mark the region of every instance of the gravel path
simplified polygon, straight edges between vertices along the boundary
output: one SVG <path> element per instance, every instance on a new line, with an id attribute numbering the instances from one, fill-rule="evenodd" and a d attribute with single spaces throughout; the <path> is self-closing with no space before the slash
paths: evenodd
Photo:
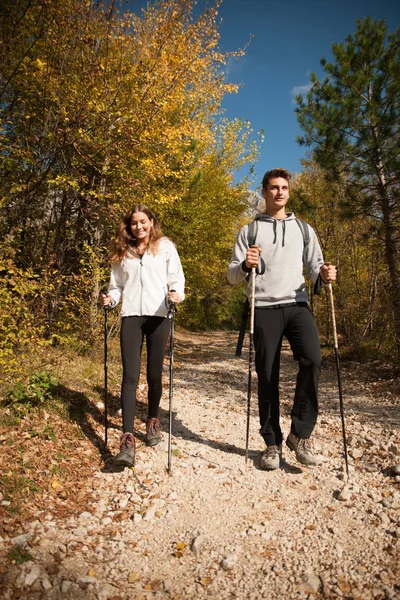
<path id="1" fill-rule="evenodd" d="M 343 382 L 349 452 L 350 480 L 345 482 L 342 434 L 334 363 L 324 364 L 320 391 L 320 417 L 313 438 L 316 449 L 325 457 L 321 466 L 311 469 L 299 465 L 286 447 L 282 469 L 270 473 L 260 470 L 258 464 L 263 445 L 258 429 L 255 375 L 253 391 L 249 459 L 245 464 L 247 373 L 247 353 L 242 360 L 234 357 L 236 333 L 191 334 L 176 332 L 172 474 L 167 473 L 167 434 L 156 449 L 143 446 L 144 420 L 137 419 L 138 441 L 136 468 L 114 471 L 110 460 L 97 466 L 85 481 L 86 507 L 67 518 L 58 518 L 55 506 L 28 523 L 20 537 L 0 540 L 3 545 L 27 547 L 33 559 L 21 565 L 13 564 L 4 576 L 2 598 L 133 600 L 155 599 L 271 600 L 316 598 L 366 600 L 400 599 L 400 567 L 398 558 L 400 543 L 400 477 L 393 468 L 400 463 L 399 397 L 377 381 L 370 381 L 370 373 L 354 363 L 343 365 Z M 282 421 L 284 432 L 288 433 L 296 366 L 285 346 L 282 358 Z M 114 454 L 118 447 L 120 417 L 114 414 L 109 432 L 109 445 Z M 168 431 L 168 374 L 166 370 L 161 419 L 164 431 Z M 141 385 L 140 393 L 145 399 L 145 387 Z"/>

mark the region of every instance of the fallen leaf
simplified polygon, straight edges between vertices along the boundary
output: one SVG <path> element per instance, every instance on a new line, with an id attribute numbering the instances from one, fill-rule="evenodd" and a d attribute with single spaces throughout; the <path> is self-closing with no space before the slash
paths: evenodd
<path id="1" fill-rule="evenodd" d="M 139 580 L 140 580 L 140 573 L 133 571 L 129 573 L 128 578 L 128 582 L 130 583 L 134 583 Z"/>
<path id="2" fill-rule="evenodd" d="M 182 549 L 186 548 L 186 544 L 184 542 L 180 542 L 176 544 L 176 550 L 184 550 Z"/>
<path id="3" fill-rule="evenodd" d="M 339 577 L 337 582 L 339 589 L 343 592 L 341 593 L 347 594 L 351 591 L 351 587 L 349 583 L 345 580 L 344 579 Z"/>
<path id="4" fill-rule="evenodd" d="M 199 583 L 204 586 L 210 585 L 212 583 L 212 579 L 209 577 L 202 577 L 199 579 Z"/>

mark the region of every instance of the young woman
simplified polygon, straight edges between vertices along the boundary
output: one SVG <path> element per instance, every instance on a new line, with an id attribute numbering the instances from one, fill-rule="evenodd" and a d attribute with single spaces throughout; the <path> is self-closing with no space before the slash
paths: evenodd
<path id="1" fill-rule="evenodd" d="M 133 467 L 135 459 L 134 419 L 136 403 L 136 390 L 140 373 L 141 352 L 144 338 L 146 337 L 147 357 L 148 409 L 145 442 L 150 446 L 154 446 L 162 440 L 158 411 L 162 392 L 162 380 L 163 362 L 169 334 L 169 321 L 167 317 L 170 302 L 177 304 L 184 299 L 184 285 L 185 281 L 180 260 L 174 244 L 162 234 L 159 222 L 153 212 L 144 204 L 136 204 L 125 216 L 118 228 L 114 242 L 112 261 L 113 261 L 108 293 L 102 295 L 102 305 L 114 307 L 122 297 L 120 342 L 123 367 L 121 397 L 123 432 L 120 443 L 120 451 L 115 460 L 116 465 Z"/>

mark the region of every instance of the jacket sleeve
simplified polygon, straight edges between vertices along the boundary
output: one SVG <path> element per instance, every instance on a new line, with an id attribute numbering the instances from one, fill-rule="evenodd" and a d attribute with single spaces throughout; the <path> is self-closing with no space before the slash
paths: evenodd
<path id="1" fill-rule="evenodd" d="M 168 291 L 175 290 L 179 295 L 181 302 L 185 297 L 184 291 L 185 285 L 185 279 L 180 259 L 175 246 L 171 241 L 168 241 L 166 261 Z"/>
<path id="2" fill-rule="evenodd" d="M 123 292 L 125 282 L 125 278 L 123 270 L 120 262 L 113 262 L 108 289 L 108 293 L 112 296 L 112 307 L 116 306 L 119 302 Z"/>
<path id="3" fill-rule="evenodd" d="M 303 257 L 304 264 L 309 275 L 314 284 L 314 293 L 319 294 L 323 285 L 325 285 L 320 276 L 320 270 L 324 263 L 322 251 L 315 232 L 312 227 L 307 224 L 309 231 L 310 238 L 309 242 L 305 247 Z"/>
<path id="4" fill-rule="evenodd" d="M 248 248 L 247 235 L 248 225 L 246 225 L 239 231 L 228 268 L 227 276 L 229 283 L 234 284 L 242 282 L 246 277 L 250 270 L 245 266 L 246 254 Z"/>

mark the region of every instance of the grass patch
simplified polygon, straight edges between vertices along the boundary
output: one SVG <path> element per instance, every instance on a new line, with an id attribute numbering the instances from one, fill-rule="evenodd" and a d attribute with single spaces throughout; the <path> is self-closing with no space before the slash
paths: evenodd
<path id="1" fill-rule="evenodd" d="M 20 546 L 15 546 L 8 552 L 7 557 L 10 560 L 18 564 L 22 564 L 28 561 L 29 561 L 33 560 L 33 556 L 31 555 L 29 551 Z"/>

